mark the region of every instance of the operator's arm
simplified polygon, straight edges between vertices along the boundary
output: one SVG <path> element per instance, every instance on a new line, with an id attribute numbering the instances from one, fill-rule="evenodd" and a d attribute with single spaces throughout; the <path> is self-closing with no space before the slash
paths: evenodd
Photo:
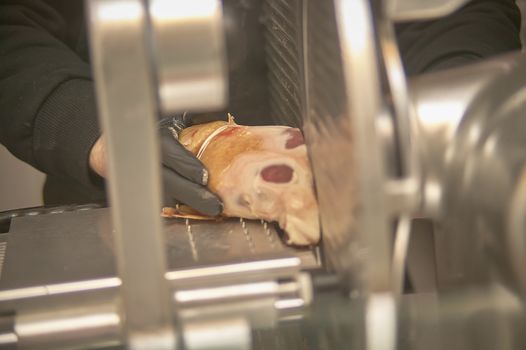
<path id="1" fill-rule="evenodd" d="M 100 137 L 93 83 L 91 79 L 89 65 L 66 44 L 71 28 L 67 26 L 64 18 L 45 1 L 29 0 L 0 0 L 0 140 L 14 155 L 44 172 L 58 178 L 73 180 L 85 189 L 97 190 L 95 182 L 102 182 L 95 172 L 104 177 L 106 164 L 102 141 L 96 142 Z M 167 206 L 182 202 L 209 215 L 216 215 L 221 212 L 222 206 L 218 198 L 207 190 L 207 174 L 202 163 L 163 130 L 161 134 L 163 161 L 163 181 Z M 82 1 L 62 2 L 58 0 L 54 3 L 62 6 L 74 4 L 82 6 Z M 72 33 L 78 37 L 82 37 L 81 33 Z"/>
<path id="2" fill-rule="evenodd" d="M 397 33 L 398 41 L 407 73 L 411 75 L 462 65 L 494 55 L 521 49 L 520 34 L 520 12 L 514 0 L 473 0 L 455 13 L 447 17 L 431 21 L 405 23 L 397 26 Z"/>
<path id="3" fill-rule="evenodd" d="M 91 180 L 88 162 L 89 151 L 99 135 L 94 94 L 89 65 L 78 57 L 64 42 L 66 31 L 65 19 L 44 1 L 32 0 L 22 0 L 14 1 L 0 0 L 0 142 L 19 158 L 46 173 L 59 177 L 73 179 L 85 186 L 91 186 Z"/>

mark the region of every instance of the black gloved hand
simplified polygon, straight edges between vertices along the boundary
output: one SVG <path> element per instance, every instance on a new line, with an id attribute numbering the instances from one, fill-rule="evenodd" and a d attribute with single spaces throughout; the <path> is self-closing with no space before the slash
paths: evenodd
<path id="1" fill-rule="evenodd" d="M 206 186 L 208 182 L 208 172 L 204 166 L 191 152 L 186 149 L 179 143 L 178 138 L 180 131 L 192 124 L 190 116 L 186 113 L 163 119 L 160 123 L 160 134 L 162 158 L 163 165 L 162 170 L 164 201 L 164 205 L 172 207 L 181 203 L 189 206 L 203 214 L 211 216 L 219 215 L 222 211 L 223 207 L 222 203 L 217 196 L 210 192 Z"/>

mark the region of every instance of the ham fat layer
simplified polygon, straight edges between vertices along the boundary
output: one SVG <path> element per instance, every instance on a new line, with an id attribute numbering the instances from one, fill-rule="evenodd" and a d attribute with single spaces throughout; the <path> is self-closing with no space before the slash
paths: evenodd
<path id="1" fill-rule="evenodd" d="M 308 245 L 317 243 L 320 238 L 319 217 L 317 204 L 314 193 L 312 175 L 309 164 L 306 147 L 299 129 L 282 126 L 243 126 L 230 122 L 219 121 L 190 127 L 181 132 L 179 141 L 202 161 L 209 171 L 209 188 L 220 197 L 224 204 L 223 215 L 231 217 L 241 217 L 249 219 L 261 219 L 278 222 L 280 227 L 287 233 L 288 244 Z M 182 214 L 166 208 L 163 213 L 167 216 Z"/>

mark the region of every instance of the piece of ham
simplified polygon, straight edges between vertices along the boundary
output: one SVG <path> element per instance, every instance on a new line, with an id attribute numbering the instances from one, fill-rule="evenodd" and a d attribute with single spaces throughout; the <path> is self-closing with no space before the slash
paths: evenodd
<path id="1" fill-rule="evenodd" d="M 243 126 L 235 124 L 232 118 L 229 122 L 219 121 L 190 127 L 182 131 L 179 136 L 179 141 L 202 161 L 209 171 L 209 189 L 220 197 L 224 204 L 223 216 L 276 221 L 287 234 L 287 243 L 297 245 L 307 245 L 316 244 L 320 238 L 319 217 L 307 152 L 301 130 L 283 126 Z M 194 213 L 165 208 L 163 212 L 164 216 L 200 217 Z"/>

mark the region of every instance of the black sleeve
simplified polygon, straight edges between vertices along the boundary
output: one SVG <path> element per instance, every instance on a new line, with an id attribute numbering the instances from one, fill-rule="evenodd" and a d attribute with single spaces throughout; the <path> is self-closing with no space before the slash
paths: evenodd
<path id="1" fill-rule="evenodd" d="M 441 19 L 431 21 L 404 23 L 396 27 L 398 41 L 406 71 L 410 75 L 457 66 L 505 52 L 521 49 L 520 32 L 521 16 L 518 8 L 513 0 L 473 0 L 453 14 Z"/>
<path id="2" fill-rule="evenodd" d="M 66 22 L 55 9 L 44 1 L 33 0 L 15 1 L 0 0 L 0 142 L 4 145 L 17 157 L 44 172 L 54 176 L 76 180 L 79 184 L 92 185 L 88 160 L 91 147 L 99 135 L 95 100 L 89 65 L 74 53 L 63 41 L 66 31 Z"/>

